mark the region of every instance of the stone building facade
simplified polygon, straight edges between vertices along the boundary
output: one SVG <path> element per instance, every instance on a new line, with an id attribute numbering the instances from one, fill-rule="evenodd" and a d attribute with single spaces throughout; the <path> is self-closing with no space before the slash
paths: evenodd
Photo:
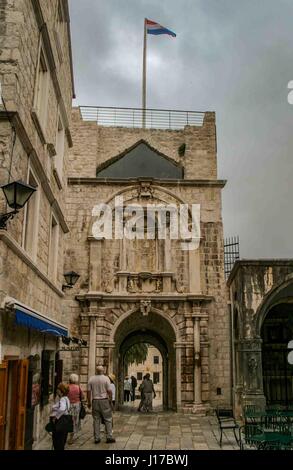
<path id="1" fill-rule="evenodd" d="M 162 406 L 163 390 L 163 367 L 162 358 L 161 354 L 159 350 L 153 346 L 149 346 L 147 356 L 144 362 L 138 364 L 134 363 L 129 365 L 128 369 L 128 373 L 129 377 L 134 376 L 137 380 L 136 398 L 140 398 L 139 386 L 140 386 L 143 380 L 144 375 L 148 373 L 150 374 L 150 377 L 153 382 L 156 395 L 156 398 L 154 402 L 155 406 Z"/>
<path id="2" fill-rule="evenodd" d="M 66 253 L 66 269 L 77 271 L 81 276 L 79 284 L 67 294 L 68 315 L 79 324 L 82 337 L 88 342 L 88 347 L 81 350 L 80 365 L 81 382 L 85 384 L 97 365 L 102 364 L 118 378 L 118 403 L 122 402 L 123 358 L 128 348 L 136 342 L 147 342 L 160 350 L 163 358 L 164 390 L 164 408 L 198 412 L 205 412 L 218 403 L 229 403 L 231 398 L 229 320 L 224 272 L 221 192 L 226 182 L 217 179 L 216 133 L 215 114 L 211 112 L 204 113 L 202 125 L 188 126 L 178 130 L 108 127 L 82 119 L 80 109 L 74 109 L 72 125 L 73 146 L 69 159 L 67 206 L 67 219 L 70 230 Z M 95 217 L 92 210 L 98 203 L 106 203 L 114 208 L 116 196 L 123 197 L 123 208 L 128 204 L 146 206 L 173 204 L 177 209 L 180 204 L 200 204 L 200 223 L 201 231 L 199 249 L 183 250 L 178 240 L 157 240 L 126 240 L 99 238 L 94 236 Z"/>
<path id="3" fill-rule="evenodd" d="M 7 226 L 7 230 L 0 230 L 0 386 L 0 448 L 11 449 L 30 448 L 43 434 L 53 396 L 54 379 L 60 377 L 54 365 L 62 360 L 58 354 L 60 334 L 68 335 L 70 324 L 64 308 L 63 279 L 65 236 L 69 229 L 65 215 L 65 198 L 67 185 L 68 151 L 72 144 L 70 127 L 72 99 L 74 92 L 72 69 L 68 0 L 0 0 L 1 35 L 0 40 L 0 76 L 2 96 L 0 107 L 0 176 L 1 186 L 19 179 L 36 187 L 36 191 L 27 204 Z M 6 214 L 9 210 L 1 190 L 0 201 L 0 214 Z M 14 397 L 17 390 L 20 398 Z"/>
<path id="4" fill-rule="evenodd" d="M 292 406 L 293 394 L 293 365 L 288 362 L 289 344 L 293 339 L 293 261 L 284 259 L 266 260 L 240 260 L 236 262 L 228 280 L 228 284 L 230 291 L 232 338 L 233 378 L 233 401 L 236 415 L 241 416 L 244 406 L 252 404 L 262 408 L 266 406 Z"/>

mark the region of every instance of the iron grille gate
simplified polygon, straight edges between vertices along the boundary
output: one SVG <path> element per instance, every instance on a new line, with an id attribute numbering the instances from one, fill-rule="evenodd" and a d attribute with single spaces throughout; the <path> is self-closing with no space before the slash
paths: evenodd
<path id="1" fill-rule="evenodd" d="M 288 354 L 289 352 L 286 346 L 280 347 L 281 346 L 275 347 L 272 345 L 263 345 L 263 377 L 264 393 L 267 399 L 267 405 L 273 405 L 277 404 L 287 406 L 292 405 L 293 399 L 293 365 L 288 364 Z"/>
<path id="2" fill-rule="evenodd" d="M 227 280 L 233 268 L 235 261 L 239 259 L 240 258 L 239 241 L 239 237 L 238 236 L 225 239 L 224 246 L 224 256 L 225 276 Z"/>

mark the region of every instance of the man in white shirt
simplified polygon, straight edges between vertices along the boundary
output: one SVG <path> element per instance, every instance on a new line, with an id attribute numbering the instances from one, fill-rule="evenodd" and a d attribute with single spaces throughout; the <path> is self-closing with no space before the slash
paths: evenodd
<path id="1" fill-rule="evenodd" d="M 95 443 L 100 443 L 100 426 L 102 417 L 104 421 L 106 429 L 107 443 L 112 443 L 116 442 L 112 435 L 112 393 L 110 383 L 110 379 L 104 375 L 104 366 L 97 366 L 97 375 L 93 376 L 89 379 L 87 397 L 88 403 L 88 407 L 93 409 L 92 410 Z"/>

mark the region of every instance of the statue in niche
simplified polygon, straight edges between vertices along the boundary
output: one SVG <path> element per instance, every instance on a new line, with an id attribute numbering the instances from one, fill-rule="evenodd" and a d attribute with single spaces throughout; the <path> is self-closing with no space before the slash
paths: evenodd
<path id="1" fill-rule="evenodd" d="M 128 279 L 127 290 L 129 292 L 134 292 L 138 291 L 136 289 L 135 280 L 133 278 L 129 277 Z"/>
<path id="2" fill-rule="evenodd" d="M 251 354 L 248 360 L 248 370 L 250 377 L 250 384 L 251 388 L 257 388 L 257 376 L 258 362 L 256 357 L 252 355 Z"/>
<path id="3" fill-rule="evenodd" d="M 163 289 L 163 283 L 161 278 L 157 278 L 156 281 L 156 292 L 161 292 Z"/>
<path id="4" fill-rule="evenodd" d="M 175 283 L 177 292 L 180 293 L 184 293 L 184 287 L 182 283 L 178 280 L 176 280 Z"/>

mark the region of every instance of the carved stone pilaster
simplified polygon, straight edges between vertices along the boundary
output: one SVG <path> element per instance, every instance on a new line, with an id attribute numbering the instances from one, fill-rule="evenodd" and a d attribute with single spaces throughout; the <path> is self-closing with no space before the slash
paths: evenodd
<path id="1" fill-rule="evenodd" d="M 241 357 L 241 363 L 243 374 L 243 386 L 242 399 L 243 405 L 251 403 L 258 403 L 260 406 L 265 405 L 265 398 L 263 392 L 262 356 L 262 340 L 259 338 L 253 338 L 251 339 L 244 339 L 239 342 L 239 349 Z"/>

